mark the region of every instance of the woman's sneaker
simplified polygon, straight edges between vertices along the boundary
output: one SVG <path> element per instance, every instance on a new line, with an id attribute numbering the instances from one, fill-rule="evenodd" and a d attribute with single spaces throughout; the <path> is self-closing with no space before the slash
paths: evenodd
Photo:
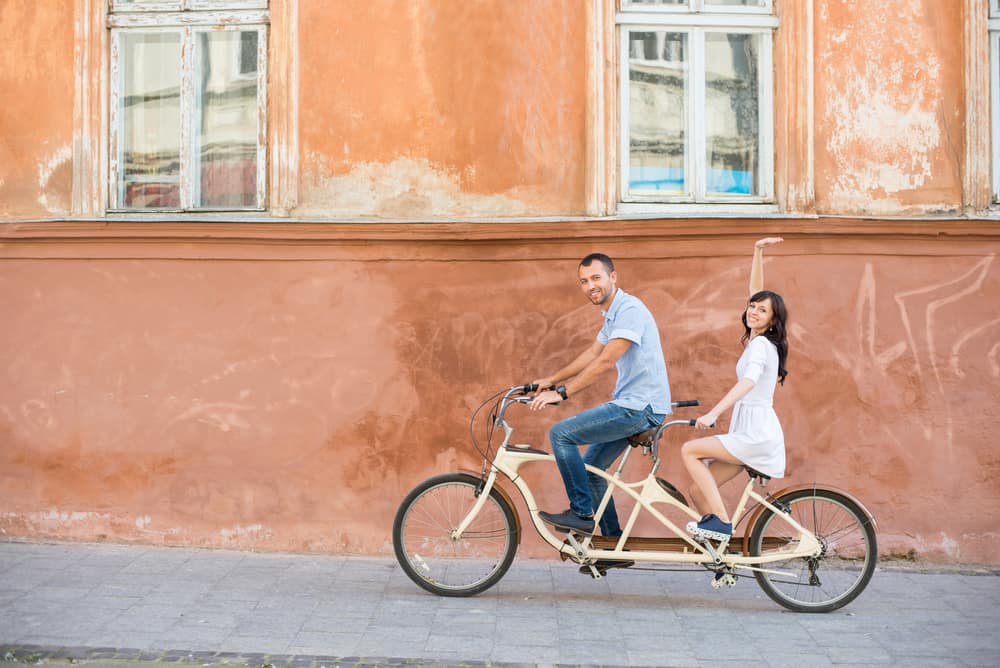
<path id="1" fill-rule="evenodd" d="M 721 541 L 730 539 L 732 535 L 732 524 L 728 522 L 724 522 L 714 514 L 708 514 L 703 516 L 699 522 L 689 522 L 686 527 L 687 531 L 699 539 L 711 539 Z"/>

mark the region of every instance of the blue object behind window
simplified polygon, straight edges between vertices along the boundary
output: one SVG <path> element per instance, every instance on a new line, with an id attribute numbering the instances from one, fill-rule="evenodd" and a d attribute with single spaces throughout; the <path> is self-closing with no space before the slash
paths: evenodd
<path id="1" fill-rule="evenodd" d="M 682 168 L 668 167 L 632 167 L 630 173 L 629 190 L 685 191 L 684 172 Z M 749 171 L 735 170 L 709 169 L 708 174 L 707 192 L 712 193 L 720 193 L 748 195 L 752 194 L 753 174 Z"/>

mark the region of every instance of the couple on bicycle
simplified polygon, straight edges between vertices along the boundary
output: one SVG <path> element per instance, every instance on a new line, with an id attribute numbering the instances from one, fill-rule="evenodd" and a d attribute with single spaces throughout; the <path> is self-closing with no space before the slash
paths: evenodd
<path id="1" fill-rule="evenodd" d="M 612 259 L 597 252 L 582 259 L 578 267 L 580 286 L 590 301 L 601 309 L 604 321 L 594 343 L 565 367 L 534 382 L 544 389 L 536 394 L 530 406 L 532 410 L 570 399 L 614 366 L 619 375 L 610 401 L 558 422 L 549 430 L 552 450 L 569 497 L 570 509 L 560 513 L 539 512 L 540 519 L 562 529 L 588 534 L 595 533 L 594 511 L 608 488 L 605 479 L 586 472 L 585 464 L 606 470 L 628 446 L 628 437 L 658 425 L 671 410 L 669 381 L 654 316 L 639 299 L 619 288 Z M 724 412 L 733 407 L 729 433 L 690 440 L 681 449 L 682 460 L 694 484 L 690 494 L 695 510 L 704 514 L 700 521 L 686 527 L 696 538 L 722 540 L 729 539 L 733 530 L 718 487 L 738 474 L 745 465 L 775 479 L 784 475 L 785 451 L 782 430 L 771 403 L 777 382 L 785 382 L 787 353 L 786 310 L 781 296 L 763 289 L 763 247 L 780 242 L 782 238 L 765 238 L 755 243 L 751 272 L 749 301 L 741 316 L 745 348 L 737 364 L 737 383 L 710 411 L 696 420 L 697 428 L 710 429 Z M 603 536 L 617 536 L 622 533 L 612 498 L 599 521 Z M 588 445 L 582 456 L 578 447 Z"/>

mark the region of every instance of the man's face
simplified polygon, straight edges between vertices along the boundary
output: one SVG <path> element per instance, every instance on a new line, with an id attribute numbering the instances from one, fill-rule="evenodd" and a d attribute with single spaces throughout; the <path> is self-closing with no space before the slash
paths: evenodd
<path id="1" fill-rule="evenodd" d="M 594 305 L 602 306 L 613 297 L 616 289 L 616 274 L 613 270 L 609 274 L 603 263 L 596 260 L 589 265 L 580 266 L 579 273 L 580 285 L 583 291 Z"/>

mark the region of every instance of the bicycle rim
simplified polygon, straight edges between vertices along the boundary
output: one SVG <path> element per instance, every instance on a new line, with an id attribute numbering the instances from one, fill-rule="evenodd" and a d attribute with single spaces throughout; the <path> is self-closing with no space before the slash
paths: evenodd
<path id="1" fill-rule="evenodd" d="M 759 568 L 782 573 L 754 572 L 758 583 L 768 596 L 786 608 L 802 612 L 826 612 L 840 608 L 856 598 L 866 587 L 873 574 L 877 558 L 877 549 L 874 528 L 870 518 L 851 499 L 830 490 L 817 489 L 796 491 L 783 496 L 774 505 L 786 507 L 792 519 L 811 531 L 823 545 L 822 553 L 817 558 L 797 558 L 759 564 Z M 793 529 L 781 517 L 768 510 L 763 513 L 751 533 L 750 555 L 755 556 L 766 555 L 782 549 L 793 549 L 797 543 Z"/>
<path id="2" fill-rule="evenodd" d="M 462 474 L 451 474 L 430 479 L 412 491 L 400 506 L 394 526 L 393 538 L 397 559 L 408 576 L 419 586 L 438 595 L 451 596 L 467 596 L 481 592 L 496 583 L 506 572 L 513 560 L 517 545 L 517 531 L 513 511 L 500 494 L 492 490 L 481 510 L 459 539 L 453 539 L 452 533 L 466 516 L 477 500 L 474 493 L 479 479 Z"/>

